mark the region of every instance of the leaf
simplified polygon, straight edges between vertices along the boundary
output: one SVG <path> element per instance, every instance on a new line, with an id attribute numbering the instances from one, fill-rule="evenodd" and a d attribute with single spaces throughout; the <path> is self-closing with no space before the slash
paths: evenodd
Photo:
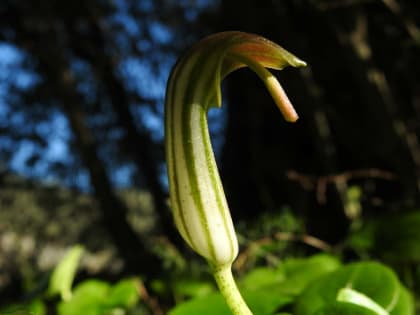
<path id="1" fill-rule="evenodd" d="M 0 315 L 31 315 L 31 314 L 26 305 L 10 305 L 2 309 L 0 309 Z"/>
<path id="2" fill-rule="evenodd" d="M 266 267 L 259 267 L 254 269 L 245 276 L 240 283 L 242 287 L 250 289 L 257 289 L 264 286 L 269 286 L 276 285 L 284 281 L 286 277 L 284 271 L 281 269 L 277 269 Z"/>
<path id="3" fill-rule="evenodd" d="M 363 226 L 352 234 L 347 241 L 348 245 L 355 250 L 363 254 L 374 254 L 375 257 L 379 257 L 384 261 L 393 264 L 418 263 L 420 260 L 420 228 L 420 211 L 413 211 L 407 213 L 395 215 L 390 215 L 364 222 Z"/>
<path id="4" fill-rule="evenodd" d="M 256 314 L 271 314 L 277 309 L 287 304 L 293 303 L 298 295 L 305 289 L 307 285 L 320 277 L 333 271 L 340 267 L 340 263 L 335 257 L 325 254 L 321 254 L 306 258 L 291 258 L 287 259 L 276 269 L 271 272 L 260 270 L 247 279 L 247 282 L 254 278 L 255 280 L 253 288 L 248 284 L 248 291 L 244 291 L 249 293 L 248 300 L 253 300 L 254 304 L 248 302 Z M 260 310 L 265 312 L 258 313 L 256 310 Z M 259 275 L 262 279 L 255 279 Z M 270 281 L 270 273 L 271 275 L 271 284 Z"/>
<path id="5" fill-rule="evenodd" d="M 337 258 L 333 256 L 325 254 L 320 254 L 305 258 L 288 258 L 279 268 L 285 276 L 285 280 L 278 286 L 277 290 L 283 293 L 291 294 L 295 296 L 300 294 L 306 287 L 310 283 L 316 279 L 339 268 L 341 264 Z"/>
<path id="6" fill-rule="evenodd" d="M 399 314 L 415 314 L 415 307 L 412 296 L 408 290 L 403 286 L 401 288 L 401 293 L 398 301 L 395 307 L 391 313 L 396 315 Z"/>
<path id="7" fill-rule="evenodd" d="M 189 301 L 182 303 L 178 305 L 169 312 L 168 315 L 189 315 L 193 314 L 208 315 L 212 315 L 216 314 L 221 315 L 231 315 L 231 313 L 221 294 L 217 293 L 213 293 L 209 295 L 201 298 L 193 299 Z"/>
<path id="8" fill-rule="evenodd" d="M 58 315 L 77 315 L 81 314 L 86 315 L 98 315 L 103 314 L 104 305 L 106 302 L 110 288 L 109 284 L 103 281 L 95 280 L 88 280 L 78 285 L 75 289 L 73 295 L 71 299 L 67 301 L 60 302 L 58 306 Z"/>
<path id="9" fill-rule="evenodd" d="M 288 295 L 280 294 L 274 290 L 268 287 L 258 290 L 244 290 L 243 295 L 245 300 L 255 315 L 267 315 L 272 314 L 278 309 L 284 306 L 293 302 L 294 298 Z"/>
<path id="10" fill-rule="evenodd" d="M 106 282 L 98 280 L 88 280 L 83 282 L 76 287 L 72 298 L 68 301 L 61 302 L 58 306 L 58 315 L 76 315 L 80 314 L 87 315 L 104 315 L 118 308 L 121 309 L 127 309 L 138 303 L 139 297 L 138 286 L 139 288 L 139 280 L 135 278 L 130 279 L 123 279 L 113 286 L 110 285 Z"/>
<path id="11" fill-rule="evenodd" d="M 185 279 L 186 280 L 181 280 L 176 282 L 174 289 L 175 293 L 178 295 L 186 297 L 191 297 L 195 298 L 198 297 L 202 297 L 214 292 L 214 286 L 210 283 L 208 282 Z"/>
<path id="12" fill-rule="evenodd" d="M 319 254 L 308 258 L 292 259 L 288 259 L 277 268 L 261 267 L 255 269 L 245 276 L 240 283 L 241 291 L 246 302 L 254 313 L 260 315 L 266 315 L 273 314 L 276 310 L 285 305 L 293 302 L 295 298 L 305 287 L 310 282 L 325 274 L 337 269 L 341 265 L 335 257 L 323 254 Z M 221 295 L 217 293 L 213 293 L 204 297 L 196 298 L 178 305 L 169 314 L 171 315 L 204 314 L 232 315 Z"/>
<path id="13" fill-rule="evenodd" d="M 315 281 L 307 287 L 298 299 L 296 305 L 296 315 L 329 314 L 350 314 L 354 315 L 369 314 L 378 314 L 363 305 L 358 305 L 354 303 L 342 302 L 337 301 L 337 297 L 340 291 L 344 288 L 349 288 L 367 297 L 384 309 L 392 315 L 413 315 L 413 302 L 409 294 L 400 283 L 393 271 L 387 267 L 379 263 L 373 262 L 362 262 L 347 265 Z"/>
<path id="14" fill-rule="evenodd" d="M 359 292 L 348 287 L 339 290 L 336 299 L 339 302 L 344 302 L 357 305 L 370 310 L 379 315 L 388 315 L 388 312 L 369 297 Z"/>
<path id="15" fill-rule="evenodd" d="M 106 302 L 107 306 L 113 308 L 117 307 L 128 308 L 138 303 L 139 299 L 139 279 L 124 279 L 120 281 L 111 288 Z"/>
<path id="16" fill-rule="evenodd" d="M 60 293 L 61 298 L 65 301 L 70 299 L 72 295 L 71 288 L 76 272 L 79 261 L 81 256 L 83 252 L 83 248 L 81 245 L 77 245 L 73 247 L 69 251 L 55 268 L 51 276 L 47 293 L 48 296 L 52 296 Z"/>
<path id="17" fill-rule="evenodd" d="M 167 315 L 190 315 L 194 314 L 207 315 L 230 315 L 232 314 L 220 293 L 213 293 L 205 297 L 197 298 L 180 304 L 170 311 Z M 255 315 L 268 315 L 273 313 L 277 309 L 284 305 L 288 304 L 292 302 L 292 298 L 288 296 L 280 296 L 275 292 L 268 290 L 255 291 L 251 290 L 240 290 L 247 304 Z"/>
<path id="18" fill-rule="evenodd" d="M 320 254 L 305 258 L 287 258 L 278 268 L 260 267 L 253 270 L 242 279 L 241 284 L 243 288 L 256 290 L 265 287 L 271 287 L 270 290 L 275 290 L 278 294 L 297 295 L 305 288 L 307 284 L 311 282 L 315 279 L 340 267 L 340 263 L 336 257 L 324 254 Z"/>
<path id="19" fill-rule="evenodd" d="M 47 310 L 45 304 L 41 300 L 37 299 L 35 299 L 28 304 L 28 309 L 30 314 L 33 315 L 43 315 L 47 314 Z"/>
<path id="20" fill-rule="evenodd" d="M 45 315 L 46 313 L 46 309 L 45 305 L 41 300 L 37 299 L 34 300 L 26 304 L 15 304 L 7 306 L 6 308 L 0 309 L 0 315 Z"/>
<path id="21" fill-rule="evenodd" d="M 376 228 L 374 243 L 374 251 L 384 259 L 391 262 L 407 263 L 420 261 L 420 211 L 416 211 L 401 215 L 388 217 L 380 220 Z"/>
<path id="22" fill-rule="evenodd" d="M 344 303 L 334 302 L 319 310 L 314 314 L 319 315 L 377 315 L 376 313 L 366 308 L 350 303 Z"/>

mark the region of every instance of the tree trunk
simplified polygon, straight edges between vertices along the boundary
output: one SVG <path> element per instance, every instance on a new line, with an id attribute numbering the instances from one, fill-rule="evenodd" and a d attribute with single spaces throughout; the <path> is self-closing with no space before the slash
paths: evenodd
<path id="1" fill-rule="evenodd" d="M 105 55 L 106 46 L 102 31 L 95 18 L 91 17 L 90 31 L 98 50 L 105 53 L 98 55 L 93 55 L 81 45 L 77 50 L 92 66 L 99 82 L 102 83 L 106 91 L 110 98 L 112 108 L 116 116 L 118 123 L 124 130 L 124 134 L 122 142 L 124 150 L 136 161 L 139 171 L 144 177 L 145 183 L 147 188 L 152 195 L 154 207 L 159 219 L 161 232 L 170 239 L 172 243 L 179 245 L 181 240 L 174 226 L 171 214 L 166 203 L 167 196 L 163 189 L 159 179 L 160 175 L 158 165 L 162 159 L 148 132 L 143 128 L 139 129 L 130 110 L 130 102 L 124 87 L 121 82 L 116 76 L 111 57 Z M 73 42 L 77 43 L 78 35 L 69 24 L 69 31 L 73 37 Z"/>
<path id="2" fill-rule="evenodd" d="M 127 221 L 127 209 L 123 202 L 116 196 L 111 187 L 110 182 L 104 167 L 97 155 L 95 142 L 92 134 L 85 124 L 85 118 L 74 91 L 74 85 L 64 70 L 62 73 L 62 80 L 58 82 L 57 87 L 59 92 L 62 96 L 63 104 L 63 109 L 67 116 L 76 139 L 83 160 L 89 172 L 91 183 L 94 189 L 94 192 L 102 210 L 104 225 L 109 231 L 119 252 L 123 258 L 129 271 L 136 271 L 147 272 L 147 274 L 156 273 L 160 264 L 158 258 L 140 241 L 138 236 Z"/>

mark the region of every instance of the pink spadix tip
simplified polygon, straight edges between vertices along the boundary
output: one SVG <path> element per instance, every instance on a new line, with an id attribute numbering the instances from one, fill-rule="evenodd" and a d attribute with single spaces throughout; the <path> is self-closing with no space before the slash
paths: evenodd
<path id="1" fill-rule="evenodd" d="M 271 74 L 269 77 L 266 77 L 266 85 L 273 99 L 280 110 L 286 121 L 290 122 L 294 122 L 298 120 L 298 115 L 295 109 L 291 103 L 286 93 L 275 76 Z"/>

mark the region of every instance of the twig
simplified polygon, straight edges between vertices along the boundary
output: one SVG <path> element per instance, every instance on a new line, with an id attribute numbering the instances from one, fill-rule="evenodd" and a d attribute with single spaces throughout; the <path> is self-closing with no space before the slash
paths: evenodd
<path id="1" fill-rule="evenodd" d="M 313 236 L 307 234 L 303 234 L 303 235 L 286 232 L 279 232 L 275 234 L 275 238 L 278 240 L 285 241 L 299 241 L 307 245 L 321 250 L 325 252 L 329 252 L 332 250 L 332 246 L 320 239 Z"/>
<path id="2" fill-rule="evenodd" d="M 319 10 L 323 11 L 327 11 L 345 8 L 345 9 L 353 6 L 362 5 L 374 2 L 375 0 L 339 0 L 337 1 L 331 1 L 321 2 L 316 4 Z"/>
<path id="3" fill-rule="evenodd" d="M 332 252 L 332 246 L 320 239 L 310 235 L 306 234 L 299 234 L 287 232 L 279 232 L 274 235 L 274 239 L 270 237 L 265 237 L 255 241 L 251 242 L 245 250 L 239 255 L 234 264 L 234 270 L 241 270 L 249 258 L 253 254 L 251 254 L 255 249 L 260 247 L 264 245 L 268 245 L 273 243 L 276 241 L 301 242 L 309 246 L 320 250 L 326 252 Z"/>
<path id="4" fill-rule="evenodd" d="M 382 0 L 382 1 L 385 5 L 393 14 L 401 19 L 407 31 L 410 36 L 415 42 L 416 44 L 420 44 L 420 31 L 412 19 L 408 17 L 403 15 L 399 3 L 395 0 Z"/>
<path id="5" fill-rule="evenodd" d="M 243 267 L 253 251 L 257 248 L 264 245 L 269 244 L 270 244 L 274 241 L 269 237 L 265 237 L 258 240 L 252 242 L 248 245 L 246 249 L 241 252 L 238 256 L 233 265 L 233 269 L 238 271 L 239 270 L 243 269 Z"/>
<path id="6" fill-rule="evenodd" d="M 140 280 L 138 283 L 139 293 L 140 297 L 151 311 L 153 315 L 164 315 L 163 311 L 159 305 L 157 299 L 150 296 L 146 288 L 143 283 Z"/>
<path id="7" fill-rule="evenodd" d="M 343 172 L 338 174 L 315 177 L 316 176 L 310 175 L 302 174 L 293 170 L 289 170 L 286 175 L 289 180 L 297 182 L 306 190 L 315 190 L 316 192 L 317 200 L 320 204 L 324 204 L 326 201 L 326 190 L 328 184 L 333 184 L 338 185 L 344 183 L 346 183 L 350 180 L 360 178 L 374 178 L 386 180 L 393 180 L 397 177 L 393 173 L 386 171 L 372 168 L 374 169 L 363 169 Z"/>

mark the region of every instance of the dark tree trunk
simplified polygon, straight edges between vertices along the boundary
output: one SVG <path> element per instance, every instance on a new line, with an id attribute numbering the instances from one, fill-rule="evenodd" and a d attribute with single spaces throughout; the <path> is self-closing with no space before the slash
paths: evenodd
<path id="1" fill-rule="evenodd" d="M 127 210 L 125 205 L 115 194 L 112 188 L 104 166 L 98 157 L 94 137 L 86 125 L 83 111 L 80 105 L 80 101 L 75 92 L 75 86 L 68 74 L 68 70 L 63 68 L 58 80 L 52 81 L 57 83 L 56 90 L 60 95 L 63 102 L 62 107 L 68 118 L 70 125 L 75 136 L 82 159 L 89 172 L 91 183 L 103 214 L 103 221 L 116 245 L 117 249 L 125 261 L 128 272 L 145 272 L 149 275 L 154 274 L 159 270 L 160 263 L 158 258 L 140 241 L 138 236 L 127 221 Z M 53 66 L 57 67 L 57 63 Z"/>
<path id="2" fill-rule="evenodd" d="M 86 59 L 93 67 L 99 83 L 102 82 L 107 94 L 109 94 L 112 108 L 117 118 L 117 123 L 124 129 L 124 134 L 122 142 L 123 146 L 121 149 L 125 151 L 136 161 L 139 171 L 144 177 L 146 186 L 152 196 L 155 210 L 159 218 L 161 232 L 166 236 L 174 243 L 179 245 L 180 237 L 174 226 L 171 214 L 166 203 L 167 196 L 163 189 L 158 177 L 160 176 L 158 167 L 162 157 L 158 149 L 156 144 L 154 144 L 148 131 L 134 121 L 134 117 L 130 110 L 130 102 L 127 92 L 122 84 L 121 80 L 116 77 L 115 68 L 111 57 L 107 56 L 105 52 L 107 50 L 106 43 L 103 33 L 95 17 L 90 17 L 90 33 L 95 42 L 96 51 L 103 51 L 102 54 L 96 55 L 89 51 L 83 43 L 76 48 L 81 57 Z M 74 27 L 70 24 L 68 28 L 74 42 L 79 43 L 78 39 L 82 36 L 76 33 Z M 148 102 L 147 100 L 141 100 L 139 101 Z"/>
<path id="3" fill-rule="evenodd" d="M 83 99 L 78 93 L 72 72 L 65 57 L 68 47 L 68 39 L 62 32 L 61 24 L 51 17 L 43 19 L 42 24 L 44 28 L 39 29 L 27 27 L 31 25 L 25 22 L 25 17 L 15 15 L 15 28 L 19 37 L 15 39 L 15 44 L 27 50 L 37 60 L 39 73 L 49 82 L 47 98 L 60 104 L 67 117 L 75 137 L 80 156 L 89 173 L 90 181 L 96 198 L 102 211 L 104 225 L 108 230 L 119 253 L 125 262 L 128 272 L 140 272 L 150 275 L 156 274 L 160 268 L 160 260 L 138 236 L 128 222 L 126 215 L 127 211 L 126 206 L 115 194 L 104 166 L 97 154 L 97 148 L 93 134 L 86 124 L 86 118 L 82 107 Z M 47 32 L 49 37 L 45 38 Z"/>

